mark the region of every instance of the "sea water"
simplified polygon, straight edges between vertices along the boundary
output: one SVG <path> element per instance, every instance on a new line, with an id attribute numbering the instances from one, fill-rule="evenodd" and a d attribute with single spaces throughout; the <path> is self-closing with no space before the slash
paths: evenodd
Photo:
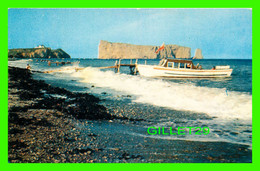
<path id="1" fill-rule="evenodd" d="M 97 129 L 103 129 L 105 134 L 113 132 L 114 133 L 136 137 L 148 137 L 158 139 L 162 139 L 175 140 L 176 139 L 198 141 L 218 141 L 235 143 L 240 144 L 252 145 L 252 60 L 240 60 L 214 59 L 193 60 L 194 64 L 200 63 L 204 69 L 210 69 L 214 66 L 219 65 L 229 65 L 233 70 L 231 77 L 225 78 L 197 79 L 171 79 L 149 78 L 143 77 L 139 75 L 129 75 L 130 71 L 128 67 L 122 67 L 119 73 L 115 73 L 113 69 L 98 69 L 98 67 L 107 66 L 114 66 L 116 59 L 55 59 L 55 61 L 69 61 L 73 62 L 80 61 L 80 63 L 76 65 L 57 66 L 53 64 L 49 66 L 41 59 L 9 61 L 9 65 L 22 67 L 26 67 L 27 63 L 31 65 L 33 70 L 39 71 L 54 70 L 60 69 L 61 71 L 48 74 L 37 73 L 33 76 L 38 79 L 42 79 L 53 85 L 65 88 L 71 91 L 84 92 L 92 94 L 102 99 L 101 104 L 107 107 L 111 114 L 115 113 L 144 120 L 133 124 L 101 122 L 92 126 Z M 149 135 L 146 130 L 150 127 L 162 127 L 166 128 L 175 127 L 208 127 L 211 133 L 207 135 L 196 135 L 192 134 L 180 135 Z M 151 60 L 146 61 L 148 65 L 155 65 L 159 63 L 158 59 Z M 146 60 L 140 59 L 136 62 L 140 64 L 144 64 Z M 74 67 L 83 67 L 84 69 L 76 72 Z M 130 60 L 124 59 L 121 63 L 130 63 Z"/>

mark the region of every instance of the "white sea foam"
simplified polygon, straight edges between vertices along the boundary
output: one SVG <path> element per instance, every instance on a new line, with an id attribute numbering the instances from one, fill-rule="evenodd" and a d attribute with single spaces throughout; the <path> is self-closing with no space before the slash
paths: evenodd
<path id="1" fill-rule="evenodd" d="M 136 96 L 135 102 L 152 104 L 157 106 L 166 107 L 176 110 L 203 113 L 223 119 L 234 119 L 236 118 L 251 121 L 252 117 L 252 96 L 248 94 L 240 92 L 235 92 L 235 91 L 226 93 L 226 89 L 204 87 L 200 87 L 189 84 L 183 84 L 157 79 L 151 79 L 123 74 L 116 74 L 111 71 L 105 71 L 105 72 L 92 68 L 87 68 L 79 72 L 73 72 L 72 76 L 77 77 L 82 79 L 82 82 L 94 84 L 99 87 L 109 88 L 118 91 L 122 91 Z"/>
<path id="2" fill-rule="evenodd" d="M 27 64 L 31 62 L 31 60 L 27 59 L 22 59 L 20 60 L 12 61 L 8 61 L 8 66 L 18 67 L 22 68 L 26 68 Z"/>

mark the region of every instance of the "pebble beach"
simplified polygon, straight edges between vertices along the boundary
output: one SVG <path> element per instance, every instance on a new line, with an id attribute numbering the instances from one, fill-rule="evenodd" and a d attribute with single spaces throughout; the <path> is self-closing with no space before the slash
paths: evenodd
<path id="1" fill-rule="evenodd" d="M 117 123 L 123 125 L 137 125 L 147 119 L 143 117 L 130 115 L 124 115 L 109 110 L 100 103 L 100 99 L 92 95 L 85 93 L 79 93 L 71 92 L 63 88 L 55 87 L 48 84 L 41 80 L 36 80 L 32 78 L 32 72 L 26 69 L 9 66 L 8 91 L 8 160 L 12 163 L 116 163 L 187 163 L 191 162 L 204 163 L 224 162 L 238 163 L 243 162 L 248 163 L 252 162 L 252 150 L 246 145 L 236 144 L 225 142 L 206 142 L 179 140 L 156 139 L 148 137 L 138 137 L 110 132 L 105 132 L 102 125 L 112 123 Z M 99 129 L 92 125 L 101 125 Z"/>

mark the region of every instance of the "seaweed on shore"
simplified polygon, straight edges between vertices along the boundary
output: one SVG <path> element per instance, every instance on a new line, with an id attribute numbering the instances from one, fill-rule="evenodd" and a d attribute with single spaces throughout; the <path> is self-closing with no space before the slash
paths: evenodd
<path id="1" fill-rule="evenodd" d="M 56 109 L 66 114 L 74 116 L 77 119 L 102 120 L 109 120 L 119 118 L 112 115 L 107 112 L 105 107 L 97 103 L 101 100 L 96 97 L 92 95 L 85 93 L 74 93 L 67 90 L 63 88 L 55 87 L 49 85 L 42 81 L 33 80 L 31 74 L 28 70 L 14 67 L 9 67 L 9 82 L 9 86 L 16 87 L 19 91 L 18 93 L 21 100 L 35 100 L 36 98 L 36 102 L 29 108 L 34 109 Z M 24 112 L 28 110 L 28 107 L 20 107 L 18 108 L 16 107 L 9 110 L 13 112 L 17 111 Z M 67 98 L 61 98 L 53 97 L 50 95 L 63 95 Z M 42 93 L 43 89 L 46 93 Z M 73 100 L 66 100 L 71 99 Z"/>
<path id="2" fill-rule="evenodd" d="M 125 117 L 120 117 L 109 114 L 105 106 L 98 104 L 100 99 L 92 95 L 85 93 L 74 93 L 62 88 L 52 86 L 40 80 L 41 81 L 34 80 L 29 70 L 13 67 L 9 67 L 9 76 L 8 83 L 9 87 L 8 130 L 8 161 L 13 163 L 22 162 L 27 162 L 31 163 L 40 162 L 51 162 L 55 163 L 66 162 L 108 162 L 106 155 L 106 151 L 102 148 L 99 148 L 93 143 L 98 135 L 90 133 L 83 139 L 77 137 L 80 137 L 80 132 L 74 128 L 74 123 L 69 121 L 74 117 L 75 119 L 102 120 L 120 119 L 125 120 L 136 120 Z M 116 159 L 119 156 L 112 156 Z"/>
<path id="3" fill-rule="evenodd" d="M 9 88 L 17 88 L 19 96 L 21 100 L 33 100 L 36 102 L 30 107 L 25 106 L 17 108 L 13 108 L 8 112 L 13 111 L 27 111 L 29 108 L 34 109 L 55 109 L 64 113 L 72 116 L 77 119 L 100 120 L 109 120 L 116 119 L 134 121 L 141 121 L 144 119 L 136 119 L 113 115 L 107 112 L 107 108 L 102 105 L 98 104 L 100 101 L 100 99 L 92 95 L 85 93 L 77 93 L 71 92 L 63 88 L 58 87 L 54 87 L 49 84 L 47 84 L 42 80 L 36 80 L 32 79 L 31 71 L 25 69 L 13 67 L 9 67 Z M 55 97 L 55 95 L 65 96 L 66 98 Z"/>

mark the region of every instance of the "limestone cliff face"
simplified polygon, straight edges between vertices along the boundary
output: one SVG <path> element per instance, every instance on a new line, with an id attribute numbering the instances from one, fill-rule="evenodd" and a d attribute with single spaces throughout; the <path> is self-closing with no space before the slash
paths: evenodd
<path id="1" fill-rule="evenodd" d="M 98 58 L 101 59 L 120 59 L 118 58 L 125 59 L 141 59 L 139 58 L 148 59 L 153 59 L 169 57 L 178 58 L 190 58 L 191 56 L 190 51 L 192 50 L 188 47 L 185 47 L 177 45 L 165 45 L 165 48 L 157 53 L 156 55 L 155 51 L 159 48 L 159 46 L 155 46 L 135 45 L 123 43 L 112 43 L 107 41 L 101 40 L 99 46 L 99 54 Z"/>
<path id="2" fill-rule="evenodd" d="M 195 54 L 193 58 L 194 59 L 203 59 L 203 57 L 201 49 L 197 49 L 195 50 Z"/>
<path id="3" fill-rule="evenodd" d="M 19 58 L 70 58 L 70 55 L 69 55 L 61 49 L 52 50 L 51 48 L 26 48 L 24 49 L 9 49 L 8 52 L 8 57 L 10 58 L 14 57 Z"/>

